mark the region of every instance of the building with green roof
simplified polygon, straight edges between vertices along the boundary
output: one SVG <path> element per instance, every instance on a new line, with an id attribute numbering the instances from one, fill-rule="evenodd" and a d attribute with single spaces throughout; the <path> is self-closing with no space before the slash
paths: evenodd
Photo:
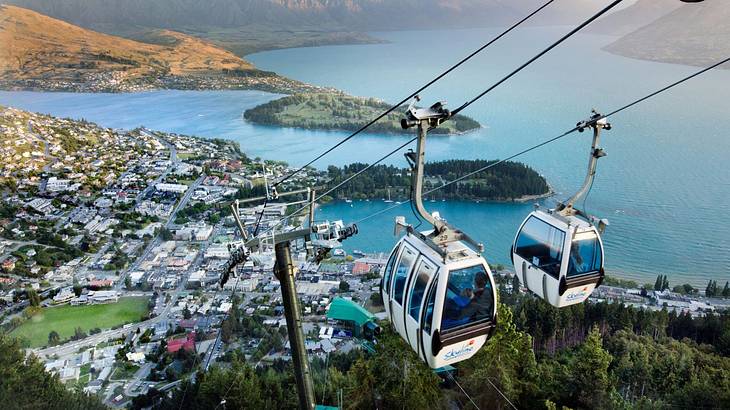
<path id="1" fill-rule="evenodd" d="M 331 303 L 327 315 L 327 319 L 337 320 L 346 324 L 349 329 L 353 331 L 353 335 L 357 337 L 361 337 L 364 325 L 370 322 L 375 322 L 376 318 L 374 314 L 358 304 L 350 300 L 339 297 L 335 297 Z"/>

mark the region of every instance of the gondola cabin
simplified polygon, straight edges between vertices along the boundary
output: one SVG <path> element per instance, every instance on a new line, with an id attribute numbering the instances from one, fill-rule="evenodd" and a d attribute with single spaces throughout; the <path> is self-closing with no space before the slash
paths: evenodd
<path id="1" fill-rule="evenodd" d="M 565 216 L 555 211 L 536 210 L 529 215 L 522 224 L 515 238 L 512 249 L 512 259 L 516 273 L 522 286 L 528 289 L 555 307 L 564 307 L 585 301 L 596 287 L 600 285 L 604 277 L 603 245 L 598 230 L 590 223 L 576 216 L 570 215 Z"/>
<path id="2" fill-rule="evenodd" d="M 450 242 L 441 246 L 438 252 L 421 239 L 426 235 L 409 232 L 400 240 L 391 253 L 381 280 L 381 293 L 387 314 L 394 328 L 418 355 L 432 368 L 438 368 L 470 358 L 480 349 L 489 337 L 496 324 L 496 293 L 494 281 L 489 267 L 484 258 L 460 241 Z"/>

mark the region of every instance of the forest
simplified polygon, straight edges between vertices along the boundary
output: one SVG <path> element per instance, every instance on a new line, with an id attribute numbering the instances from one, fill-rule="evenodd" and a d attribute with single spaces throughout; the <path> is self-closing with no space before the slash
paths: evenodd
<path id="1" fill-rule="evenodd" d="M 377 99 L 354 97 L 339 93 L 309 93 L 289 96 L 274 100 L 245 111 L 244 118 L 249 121 L 264 125 L 272 125 L 311 129 L 355 131 L 390 108 L 390 105 Z M 411 134 L 416 131 L 402 129 L 400 121 L 408 107 L 402 105 L 363 132 L 372 133 L 407 133 Z M 430 134 L 438 135 L 451 134 L 459 134 L 480 128 L 480 124 L 471 118 L 461 115 L 456 115 L 438 128 L 431 130 Z"/>
<path id="2" fill-rule="evenodd" d="M 482 172 L 477 173 L 458 183 L 446 186 L 431 194 L 424 196 L 424 200 L 458 199 L 463 200 L 506 201 L 519 200 L 526 197 L 549 195 L 551 191 L 547 181 L 530 167 L 521 163 L 506 161 Z M 341 189 L 337 194 L 339 198 L 370 199 L 378 199 L 390 197 L 394 200 L 409 199 L 411 180 L 409 169 L 388 165 L 376 165 L 348 183 L 346 188 Z M 425 163 L 424 192 L 490 165 L 495 164 L 496 160 L 449 160 L 444 161 Z M 367 167 L 367 164 L 355 163 L 341 167 L 331 166 L 327 168 L 328 187 L 334 186 Z"/>

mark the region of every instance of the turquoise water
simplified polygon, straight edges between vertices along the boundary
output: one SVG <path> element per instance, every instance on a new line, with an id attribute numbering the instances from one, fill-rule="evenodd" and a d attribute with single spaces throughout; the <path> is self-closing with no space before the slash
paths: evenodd
<path id="1" fill-rule="evenodd" d="M 717 70 L 610 119 L 615 128 L 603 134 L 603 147 L 609 155 L 600 161 L 598 176 L 586 204 L 587 210 L 611 221 L 604 238 L 608 272 L 651 282 L 658 273 L 668 274 L 673 283 L 689 282 L 705 286 L 707 279 L 730 280 L 730 233 L 726 215 L 730 210 L 730 107 L 730 70 Z M 430 138 L 427 158 L 502 158 L 560 133 L 588 115 L 591 108 L 609 111 L 697 70 L 691 67 L 633 60 L 601 52 L 600 47 L 612 40 L 608 36 L 582 35 L 573 38 L 464 112 L 482 122 L 484 129 L 462 136 Z M 242 121 L 243 110 L 277 97 L 268 93 L 248 91 L 163 91 L 131 94 L 89 94 L 0 92 L 0 104 L 95 121 L 105 126 L 128 128 L 139 125 L 174 132 L 235 139 L 249 155 L 302 163 L 348 134 L 255 126 Z M 451 31 L 375 33 L 389 44 L 322 47 L 273 51 L 248 56 L 257 66 L 312 83 L 337 87 L 355 95 L 373 96 L 394 102 L 493 35 L 491 29 Z M 454 108 L 486 87 L 569 29 L 552 27 L 521 30 L 422 94 L 425 103 L 444 99 Z M 460 226 L 487 246 L 487 255 L 494 263 L 507 263 L 508 250 L 515 230 L 532 205 L 454 202 L 432 204 L 451 222 Z M 578 187 L 584 176 L 590 140 L 589 133 L 576 134 L 519 158 L 547 177 L 562 199 Z M 316 166 L 372 161 L 402 143 L 407 136 L 362 135 L 321 160 Z M 408 207 L 379 216 L 361 226 L 361 234 L 349 241 L 346 247 L 371 251 L 388 250 L 392 244 L 392 216 L 410 214 Z M 384 206 L 382 202 L 337 203 L 321 207 L 321 216 L 357 220 Z M 403 156 L 393 156 L 388 162 L 405 165 Z M 413 48 L 428 43 L 428 51 Z"/>

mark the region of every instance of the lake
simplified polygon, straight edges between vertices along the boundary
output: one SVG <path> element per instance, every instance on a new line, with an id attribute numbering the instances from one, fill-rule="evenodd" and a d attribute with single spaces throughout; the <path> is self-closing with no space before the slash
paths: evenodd
<path id="1" fill-rule="evenodd" d="M 608 273 L 652 283 L 658 273 L 667 274 L 674 285 L 687 282 L 705 286 L 709 277 L 723 282 L 730 279 L 730 225 L 725 217 L 730 210 L 730 137 L 730 70 L 716 70 L 609 119 L 614 129 L 603 133 L 602 146 L 609 155 L 599 161 L 597 178 L 585 205 L 588 211 L 611 221 L 604 237 Z M 429 138 L 427 160 L 458 158 L 500 159 L 568 130 L 588 116 L 592 107 L 606 113 L 691 73 L 698 68 L 626 59 L 599 50 L 613 38 L 593 35 L 577 35 L 463 112 L 481 122 L 485 127 L 467 135 Z M 141 125 L 166 131 L 237 140 L 249 155 L 302 164 L 348 134 L 343 132 L 328 132 L 257 126 L 244 122 L 241 112 L 279 96 L 256 91 L 159 91 L 127 94 L 96 94 L 0 92 L 0 104 L 67 117 L 84 118 L 108 127 L 129 128 Z M 258 67 L 311 83 L 335 87 L 352 94 L 397 101 L 495 34 L 495 29 L 373 33 L 390 43 L 370 45 L 334 46 L 271 51 L 248 56 Z M 423 93 L 423 105 L 445 99 L 453 109 L 483 90 L 570 29 L 565 27 L 524 28 L 498 43 Z M 485 244 L 487 258 L 493 263 L 507 264 L 510 243 L 520 223 L 533 205 L 456 202 L 426 204 Z M 585 175 L 590 136 L 577 133 L 519 158 L 545 176 L 558 193 L 556 197 L 563 200 L 579 187 Z M 314 165 L 322 169 L 331 164 L 373 161 L 412 136 L 360 135 Z M 345 248 L 388 252 L 395 239 L 392 235 L 394 215 L 411 215 L 406 206 L 362 223 L 360 235 L 347 241 Z M 337 202 L 320 207 L 319 217 L 357 220 L 387 205 L 379 201 L 354 203 Z M 406 166 L 402 155 L 393 155 L 387 162 Z M 413 52 L 424 43 L 437 45 L 421 52 Z"/>

